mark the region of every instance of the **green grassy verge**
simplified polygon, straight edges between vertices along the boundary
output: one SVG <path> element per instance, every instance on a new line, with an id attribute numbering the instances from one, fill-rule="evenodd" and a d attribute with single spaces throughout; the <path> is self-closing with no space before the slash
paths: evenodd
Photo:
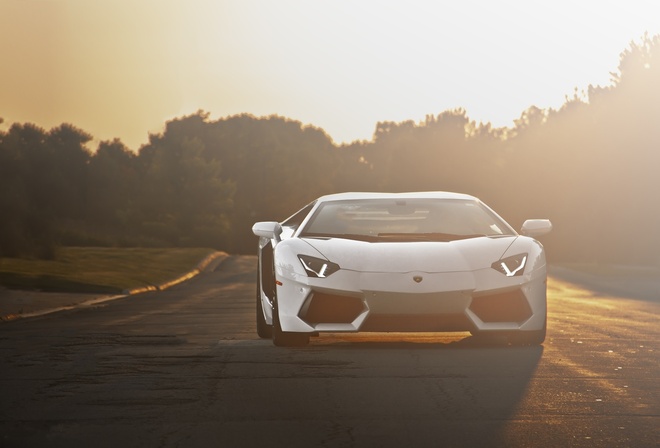
<path id="1" fill-rule="evenodd" d="M 120 293 L 125 290 L 159 285 L 172 280 L 193 269 L 206 257 L 215 251 L 211 249 L 199 248 L 170 248 L 164 249 L 142 248 L 113 248 L 65 247 L 59 249 L 55 260 L 48 261 L 7 258 L 0 258 L 0 285 L 12 289 L 26 289 L 59 292 L 98 293 Z"/>

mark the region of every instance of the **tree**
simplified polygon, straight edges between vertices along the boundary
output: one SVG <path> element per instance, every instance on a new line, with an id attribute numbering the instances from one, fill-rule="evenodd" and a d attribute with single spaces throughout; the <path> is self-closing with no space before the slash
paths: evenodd
<path id="1" fill-rule="evenodd" d="M 43 181 L 40 170 L 46 170 L 50 161 L 45 146 L 46 134 L 44 130 L 33 125 L 23 125 L 13 124 L 7 133 L 0 133 L 0 207 L 3 217 L 0 221 L 0 256 L 11 257 L 29 257 L 50 258 L 54 257 L 54 220 L 53 209 L 45 204 L 43 198 L 47 192 L 48 183 Z"/>
<path id="2" fill-rule="evenodd" d="M 85 145 L 93 138 L 89 134 L 69 124 L 64 124 L 52 129 L 48 132 L 45 143 L 45 147 L 51 162 L 50 169 L 39 174 L 48 177 L 51 206 L 58 210 L 54 213 L 62 219 L 80 220 L 84 219 L 84 207 L 86 203 L 87 187 L 87 166 L 91 157 L 91 152 Z"/>
<path id="3" fill-rule="evenodd" d="M 200 139 L 183 137 L 167 133 L 159 138 L 154 139 L 144 153 L 148 160 L 145 166 L 144 179 L 139 202 L 142 219 L 141 226 L 144 232 L 173 245 L 182 246 L 203 246 L 222 247 L 227 244 L 230 228 L 227 215 L 231 208 L 234 190 L 233 182 L 221 179 L 221 164 L 217 161 L 207 161 L 204 157 L 205 146 Z"/>
<path id="4" fill-rule="evenodd" d="M 86 201 L 86 220 L 88 228 L 99 229 L 114 236 L 113 240 L 117 243 L 135 233 L 135 224 L 132 218 L 135 212 L 135 200 L 138 193 L 139 179 L 135 154 L 128 149 L 120 140 L 116 139 L 112 141 L 101 142 L 88 163 L 88 191 Z"/>

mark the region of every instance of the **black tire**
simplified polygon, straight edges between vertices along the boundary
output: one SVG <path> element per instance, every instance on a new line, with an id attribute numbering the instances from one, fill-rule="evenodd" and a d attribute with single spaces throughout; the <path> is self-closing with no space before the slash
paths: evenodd
<path id="1" fill-rule="evenodd" d="M 509 344 L 517 346 L 537 345 L 541 345 L 545 340 L 545 336 L 547 331 L 548 325 L 548 317 L 546 316 L 543 326 L 540 330 L 528 331 L 518 331 L 508 334 L 508 340 Z"/>
<path id="2" fill-rule="evenodd" d="M 261 277 L 259 273 L 257 276 L 256 309 L 256 319 L 257 333 L 260 338 L 264 339 L 268 339 L 272 338 L 272 325 L 270 325 L 266 322 L 262 305 L 261 296 L 261 292 L 262 288 L 261 283 Z"/>
<path id="3" fill-rule="evenodd" d="M 544 329 L 533 331 L 523 331 L 513 334 L 509 337 L 509 341 L 512 345 L 521 346 L 532 346 L 541 345 L 545 341 L 546 335 L 546 327 L 542 328 Z"/>
<path id="4" fill-rule="evenodd" d="M 309 333 L 287 332 L 282 331 L 279 319 L 279 313 L 277 307 L 277 301 L 275 298 L 274 302 L 272 334 L 273 345 L 280 347 L 299 347 L 308 345 L 309 341 Z"/>
<path id="5" fill-rule="evenodd" d="M 509 337 L 509 343 L 513 345 L 520 346 L 532 346 L 541 345 L 545 341 L 547 329 L 547 315 L 546 315 L 543 327 L 539 330 L 531 331 L 523 331 L 512 333 Z"/>

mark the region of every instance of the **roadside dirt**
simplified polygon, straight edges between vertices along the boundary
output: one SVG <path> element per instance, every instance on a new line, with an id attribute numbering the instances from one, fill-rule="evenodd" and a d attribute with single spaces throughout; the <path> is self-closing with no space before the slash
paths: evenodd
<path id="1" fill-rule="evenodd" d="M 52 293 L 36 291 L 31 291 L 0 289 L 0 319 L 4 321 L 40 315 L 60 310 L 69 309 L 91 303 L 96 303 L 100 300 L 107 300 L 114 297 L 101 295 L 87 294 L 63 293 Z"/>
<path id="2" fill-rule="evenodd" d="M 106 301 L 122 298 L 151 290 L 163 290 L 187 280 L 208 269 L 213 269 L 229 256 L 223 252 L 216 252 L 203 260 L 192 270 L 171 281 L 155 287 L 142 288 L 126 291 L 120 295 L 85 294 L 75 293 L 58 293 L 37 291 L 13 290 L 0 286 L 0 321 L 8 321 L 23 318 L 34 317 L 59 311 L 80 307 L 91 306 Z"/>
<path id="3" fill-rule="evenodd" d="M 558 265 L 551 265 L 549 271 L 549 275 L 569 282 L 588 287 L 606 295 L 627 297 L 660 302 L 660 275 L 655 275 L 647 269 L 643 272 L 609 268 L 600 272 L 580 270 Z M 142 292 L 145 290 L 126 291 L 126 294 L 116 296 L 104 295 L 64 293 L 53 293 L 34 291 L 11 290 L 0 287 L 0 320 L 5 321 L 42 315 L 57 311 L 94 305 L 104 301 L 117 299 Z M 203 270 L 214 268 L 226 258 L 228 254 L 219 252 L 210 259 L 202 261 L 198 268 L 169 283 L 162 285 L 158 289 L 165 289 L 193 277 Z"/>

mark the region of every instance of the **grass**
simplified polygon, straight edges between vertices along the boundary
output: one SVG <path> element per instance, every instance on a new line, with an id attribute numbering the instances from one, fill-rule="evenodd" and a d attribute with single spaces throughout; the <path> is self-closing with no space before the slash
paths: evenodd
<path id="1" fill-rule="evenodd" d="M 142 248 L 114 248 L 64 247 L 59 249 L 55 259 L 50 261 L 7 258 L 0 258 L 0 284 L 7 288 L 63 292 L 108 293 L 120 293 L 127 290 L 159 285 L 172 280 L 193 269 L 206 257 L 216 251 L 212 249 L 200 248 L 170 248 L 164 249 Z"/>

